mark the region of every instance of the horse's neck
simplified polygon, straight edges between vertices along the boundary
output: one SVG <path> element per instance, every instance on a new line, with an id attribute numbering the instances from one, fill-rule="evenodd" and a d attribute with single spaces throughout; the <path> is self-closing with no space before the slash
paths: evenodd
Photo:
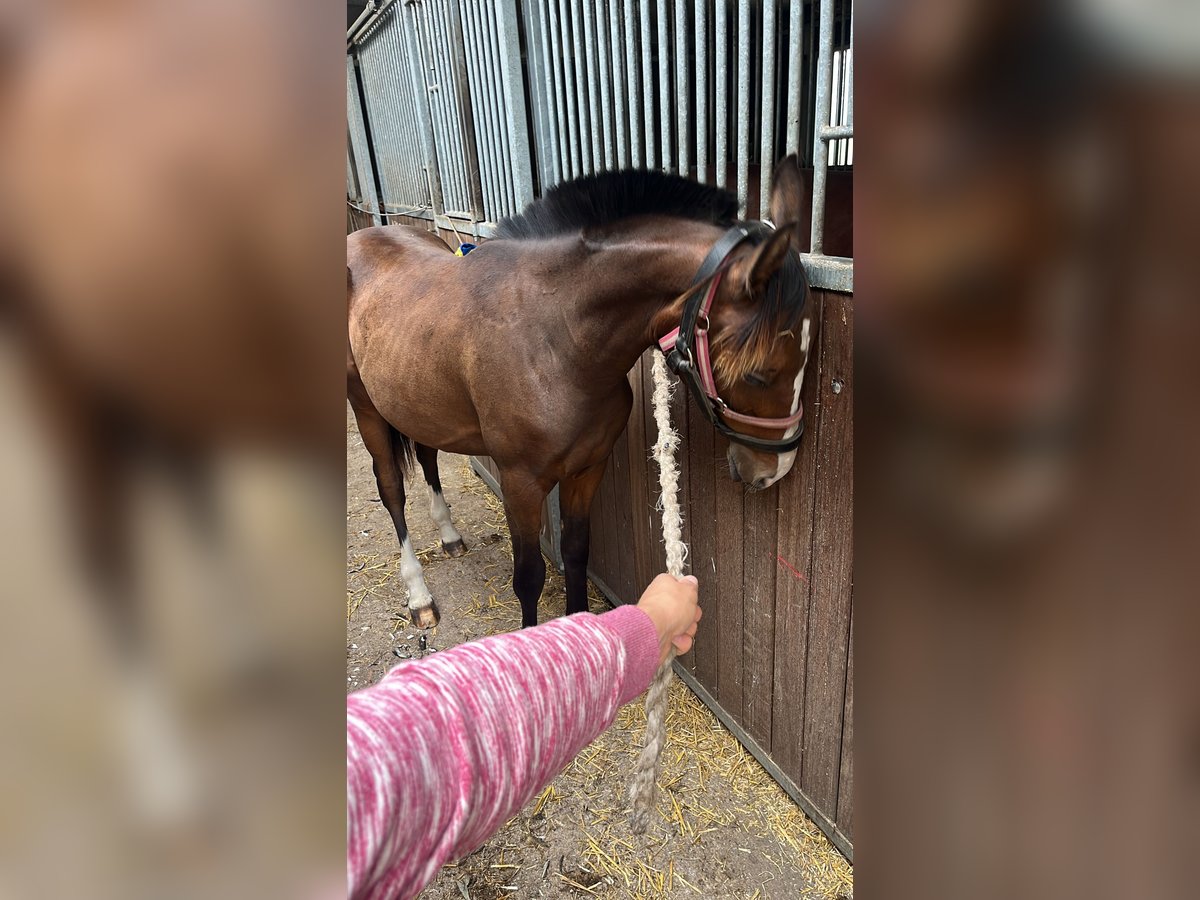
<path id="1" fill-rule="evenodd" d="M 647 228 L 585 242 L 586 255 L 579 269 L 566 276 L 572 279 L 564 295 L 571 297 L 564 309 L 573 320 L 567 325 L 586 364 L 601 378 L 623 378 L 646 349 L 678 323 L 682 298 L 712 239 L 709 232 L 720 233 L 711 227 L 688 222 L 681 234 Z"/>

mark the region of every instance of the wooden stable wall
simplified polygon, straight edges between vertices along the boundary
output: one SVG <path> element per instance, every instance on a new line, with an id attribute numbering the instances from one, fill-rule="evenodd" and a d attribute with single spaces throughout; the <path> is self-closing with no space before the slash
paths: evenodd
<path id="1" fill-rule="evenodd" d="M 725 455 L 728 446 L 678 387 L 674 394 L 673 420 L 682 433 L 681 485 L 690 570 L 699 577 L 705 614 L 694 650 L 678 661 L 684 678 L 847 856 L 853 856 L 852 446 L 853 442 L 852 295 L 814 290 L 812 298 L 817 315 L 817 344 L 809 362 L 802 394 L 806 431 L 791 474 L 766 492 L 750 493 L 729 478 Z M 657 503 L 657 471 L 649 455 L 654 436 L 649 351 L 629 375 L 636 399 L 628 425 L 615 446 L 592 512 L 590 577 L 614 603 L 635 602 L 647 583 L 666 568 Z M 545 511 L 547 547 L 553 557 L 557 541 L 552 495 Z M 480 459 L 476 470 L 496 476 L 491 460 Z M 429 222 L 395 218 L 396 222 L 432 228 Z"/>
<path id="2" fill-rule="evenodd" d="M 705 616 L 693 651 L 680 662 L 729 719 L 779 771 L 773 773 L 849 854 L 853 838 L 852 690 L 852 579 L 853 297 L 819 290 L 812 295 L 819 313 L 818 352 L 810 362 L 803 389 L 806 433 L 791 474 L 766 492 L 750 493 L 730 479 L 725 456 L 728 445 L 677 388 L 672 418 L 684 436 L 681 485 L 685 498 L 684 537 L 690 548 L 690 571 L 699 578 Z M 665 565 L 657 502 L 657 471 L 648 454 L 656 433 L 651 408 L 650 354 L 630 373 L 636 401 L 627 430 L 616 444 L 592 513 L 591 575 L 614 597 L 630 603 Z"/>

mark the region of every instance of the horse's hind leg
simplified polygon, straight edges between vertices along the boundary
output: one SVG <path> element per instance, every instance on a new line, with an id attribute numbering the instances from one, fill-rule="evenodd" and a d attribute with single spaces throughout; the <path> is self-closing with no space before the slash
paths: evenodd
<path id="1" fill-rule="evenodd" d="M 408 604 L 409 615 L 417 627 L 429 627 L 437 624 L 440 617 L 438 609 L 425 583 L 421 566 L 414 552 L 404 516 L 405 493 L 403 480 L 405 471 L 407 439 L 386 422 L 374 407 L 361 384 L 351 380 L 349 393 L 361 436 L 373 460 L 373 467 L 381 499 L 392 518 L 401 546 L 401 573 L 409 593 Z"/>
<path id="2" fill-rule="evenodd" d="M 444 498 L 437 465 L 437 449 L 419 444 L 415 445 L 417 458 L 422 468 L 425 479 L 431 491 L 431 500 L 430 511 L 432 519 L 439 529 L 442 546 L 448 555 L 452 557 L 463 556 L 467 551 L 461 536 L 452 523 L 449 508 Z"/>

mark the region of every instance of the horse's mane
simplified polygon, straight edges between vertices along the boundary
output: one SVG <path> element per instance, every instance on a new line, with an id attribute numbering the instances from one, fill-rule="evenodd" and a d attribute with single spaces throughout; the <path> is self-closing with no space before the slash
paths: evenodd
<path id="1" fill-rule="evenodd" d="M 585 176 L 553 187 L 541 199 L 531 202 L 520 214 L 503 219 L 497 226 L 497 237 L 516 240 L 546 238 L 570 233 L 588 226 L 602 226 L 637 215 L 655 214 L 706 222 L 721 226 L 731 226 L 735 220 L 738 208 L 736 196 L 727 190 L 703 184 L 675 175 L 643 170 L 622 170 Z"/>

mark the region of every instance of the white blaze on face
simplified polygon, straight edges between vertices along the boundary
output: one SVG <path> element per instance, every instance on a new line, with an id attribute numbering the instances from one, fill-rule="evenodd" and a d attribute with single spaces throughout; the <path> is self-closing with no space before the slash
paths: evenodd
<path id="1" fill-rule="evenodd" d="M 810 344 L 810 331 L 811 321 L 808 317 L 802 321 L 800 342 L 804 360 L 793 383 L 793 400 L 789 414 L 795 414 L 799 407 L 801 390 L 808 359 L 808 352 Z M 794 463 L 798 450 L 794 450 L 779 454 L 776 473 L 765 486 L 767 487 L 779 481 L 789 473 Z M 801 425 L 797 423 L 786 431 L 784 435 L 785 440 L 794 436 Z"/>
<path id="2" fill-rule="evenodd" d="M 434 601 L 424 581 L 422 568 L 414 552 L 410 538 L 406 536 L 402 543 L 401 574 L 409 593 L 408 605 L 410 610 L 419 610 L 430 606 Z"/>

